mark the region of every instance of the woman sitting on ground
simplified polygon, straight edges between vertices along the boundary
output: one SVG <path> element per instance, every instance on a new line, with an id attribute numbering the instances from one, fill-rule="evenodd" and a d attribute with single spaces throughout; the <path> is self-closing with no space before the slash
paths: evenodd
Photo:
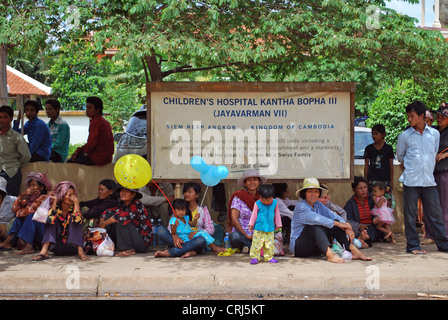
<path id="1" fill-rule="evenodd" d="M 215 239 L 204 230 L 200 230 L 196 231 L 192 230 L 192 226 L 197 226 L 198 219 L 198 215 L 191 221 L 186 214 L 188 205 L 184 199 L 175 199 L 172 204 L 174 211 L 173 216 L 168 223 L 171 227 L 171 234 L 168 234 L 167 228 L 161 227 L 162 232 L 158 232 L 163 241 L 167 242 L 169 249 L 162 251 L 157 251 L 154 256 L 155 258 L 160 257 L 179 257 L 188 258 L 202 252 L 207 245 L 214 253 L 220 253 L 225 251 L 225 248 L 220 247 L 215 244 Z"/>
<path id="2" fill-rule="evenodd" d="M 17 198 L 17 197 L 9 195 L 7 193 L 6 186 L 7 188 L 7 183 L 6 179 L 0 176 L 0 240 L 3 240 L 6 235 L 9 228 L 12 224 L 14 220 L 15 216 L 14 212 L 12 211 L 12 207 Z"/>
<path id="3" fill-rule="evenodd" d="M 243 174 L 243 176 L 238 179 L 237 184 L 244 188 L 233 193 L 229 200 L 228 225 L 230 233 L 229 237 L 232 248 L 241 249 L 242 253 L 249 253 L 252 242 L 253 232 L 249 228 L 249 222 L 253 209 L 255 203 L 260 197 L 258 193 L 258 189 L 262 184 L 266 183 L 266 178 L 260 175 L 258 171 L 254 169 L 247 169 Z"/>
<path id="4" fill-rule="evenodd" d="M 116 189 L 116 184 L 114 180 L 109 179 L 105 179 L 100 181 L 98 187 L 98 197 L 92 200 L 80 202 L 80 208 L 86 207 L 89 209 L 82 213 L 83 218 L 88 219 L 99 219 L 102 213 L 106 210 L 110 208 L 118 206 L 119 202 L 115 189 Z"/>
<path id="5" fill-rule="evenodd" d="M 282 224 L 282 228 L 284 233 L 284 243 L 288 243 L 289 239 L 291 227 L 291 222 L 293 215 L 294 209 L 298 202 L 303 199 L 293 200 L 289 200 L 290 192 L 287 183 L 273 183 L 275 190 L 275 198 L 277 201 L 281 217 Z"/>
<path id="6" fill-rule="evenodd" d="M 354 183 L 352 183 L 352 187 L 354 194 L 345 204 L 344 209 L 347 214 L 347 220 L 351 225 L 356 237 L 361 241 L 363 249 L 371 246 L 373 242 L 377 242 L 384 238 L 385 234 L 377 229 L 376 228 L 374 222 L 374 217 L 371 212 L 375 205 L 372 197 L 368 192 L 368 183 L 363 177 L 355 176 Z"/>
<path id="7" fill-rule="evenodd" d="M 33 172 L 27 174 L 27 189 L 22 193 L 19 196 L 12 207 L 12 211 L 16 214 L 16 218 L 13 223 L 6 239 L 0 245 L 0 250 L 11 250 L 15 245 L 19 251 L 15 253 L 20 255 L 32 253 L 34 252 L 34 246 L 36 245 L 40 246 L 42 242 L 42 237 L 45 229 L 43 224 L 32 219 L 35 212 L 43 202 L 47 199 L 48 195 L 52 188 L 50 183 L 45 174 Z"/>
<path id="8" fill-rule="evenodd" d="M 72 182 L 66 181 L 62 181 L 56 185 L 50 198 L 52 202 L 48 217 L 46 222 L 42 248 L 39 254 L 32 259 L 34 261 L 41 261 L 49 258 L 48 251 L 52 251 L 55 255 L 66 256 L 71 256 L 77 254 L 82 261 L 90 260 L 83 251 L 83 225 L 79 201 L 77 194 L 76 186 Z"/>
<path id="9" fill-rule="evenodd" d="M 342 263 L 345 261 L 331 250 L 331 246 L 335 238 L 348 251 L 350 251 L 354 260 L 372 260 L 363 254 L 352 242 L 354 238 L 354 234 L 349 223 L 345 222 L 341 217 L 329 209 L 318 200 L 322 192 L 327 192 L 320 185 L 317 179 L 312 177 L 304 179 L 302 188 L 297 191 L 297 195 L 304 200 L 298 203 L 294 211 L 294 215 L 291 224 L 291 231 L 290 248 L 295 257 L 305 257 L 318 256 L 322 254 L 326 256 L 327 261 L 335 263 Z"/>
<path id="10" fill-rule="evenodd" d="M 115 255 L 122 257 L 145 252 L 153 239 L 152 226 L 145 207 L 139 200 L 142 196 L 138 190 L 126 188 L 120 185 L 117 190 L 120 196 L 120 201 L 118 206 L 109 209 L 103 212 L 97 227 L 106 228 L 111 238 L 114 242 L 119 253 Z"/>
<path id="11" fill-rule="evenodd" d="M 187 211 L 187 215 L 189 216 L 191 221 L 195 219 L 196 215 L 198 215 L 197 226 L 191 228 L 194 230 L 203 230 L 213 237 L 215 240 L 215 244 L 219 245 L 222 243 L 224 235 L 222 227 L 219 225 L 214 223 L 208 210 L 207 206 L 199 206 L 199 198 L 201 195 L 201 187 L 199 183 L 193 182 L 188 182 L 184 184 L 183 190 L 184 200 L 188 203 Z"/>

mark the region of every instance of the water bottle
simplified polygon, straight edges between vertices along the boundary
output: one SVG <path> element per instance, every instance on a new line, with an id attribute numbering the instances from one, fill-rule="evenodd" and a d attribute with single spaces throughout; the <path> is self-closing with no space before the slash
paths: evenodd
<path id="1" fill-rule="evenodd" d="M 227 231 L 224 238 L 224 246 L 226 249 L 230 248 L 230 245 L 229 234 Z"/>

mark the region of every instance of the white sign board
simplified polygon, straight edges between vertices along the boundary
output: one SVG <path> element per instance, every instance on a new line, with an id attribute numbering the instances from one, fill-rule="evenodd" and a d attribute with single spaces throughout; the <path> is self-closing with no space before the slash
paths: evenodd
<path id="1" fill-rule="evenodd" d="M 153 177 L 157 179 L 198 179 L 199 175 L 190 165 L 191 158 L 197 155 L 202 156 L 207 164 L 224 165 L 229 169 L 228 179 L 238 179 L 247 168 L 256 168 L 270 179 L 300 179 L 311 176 L 321 179 L 351 179 L 351 103 L 350 92 L 189 92 L 161 91 L 151 93 L 151 148 Z"/>

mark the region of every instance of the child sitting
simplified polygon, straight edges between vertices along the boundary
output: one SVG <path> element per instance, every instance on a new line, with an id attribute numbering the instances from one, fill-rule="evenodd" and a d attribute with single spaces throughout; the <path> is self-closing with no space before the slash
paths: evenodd
<path id="1" fill-rule="evenodd" d="M 278 263 L 277 259 L 273 258 L 275 250 L 274 233 L 276 228 L 282 228 L 281 218 L 277 202 L 274 198 L 275 194 L 275 188 L 271 185 L 262 185 L 259 189 L 260 198 L 254 205 L 253 211 L 249 223 L 250 232 L 254 230 L 250 252 L 251 259 L 250 264 L 256 264 L 260 262 L 261 249 L 263 249 L 264 260 L 271 263 Z"/>
<path id="2" fill-rule="evenodd" d="M 225 252 L 226 248 L 219 247 L 212 242 L 216 241 L 213 237 L 203 230 L 194 231 L 191 227 L 196 225 L 200 215 L 198 212 L 193 220 L 194 221 L 189 221 L 189 216 L 186 216 L 186 212 L 188 204 L 184 199 L 175 199 L 172 204 L 174 211 L 174 216 L 170 219 L 169 224 L 171 227 L 171 233 L 173 237 L 178 236 L 183 244 L 199 237 L 203 237 L 207 246 L 215 253 Z M 161 251 L 157 251 L 154 257 L 162 257 L 177 256 L 176 243 L 174 243 L 175 246 L 169 250 Z M 182 253 L 181 257 L 187 258 L 197 254 L 197 250 L 191 250 L 185 253 Z"/>
<path id="3" fill-rule="evenodd" d="M 395 237 L 390 228 L 391 224 L 395 223 L 395 219 L 393 215 L 393 210 L 387 206 L 387 201 L 385 197 L 386 187 L 383 183 L 376 182 L 373 186 L 372 193 L 374 197 L 375 206 L 372 210 L 372 213 L 375 217 L 373 221 L 377 229 L 385 233 L 384 239 L 388 239 L 390 236 L 391 243 L 396 243 Z"/>

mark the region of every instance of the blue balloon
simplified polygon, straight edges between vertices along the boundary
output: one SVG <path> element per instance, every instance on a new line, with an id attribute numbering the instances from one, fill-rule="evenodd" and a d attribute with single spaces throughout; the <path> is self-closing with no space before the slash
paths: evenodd
<path id="1" fill-rule="evenodd" d="M 201 180 L 205 185 L 209 186 L 213 186 L 217 185 L 220 181 L 222 179 L 216 178 L 213 175 L 213 166 L 209 166 L 209 169 L 205 172 L 201 173 L 200 178 L 201 176 Z"/>
<path id="2" fill-rule="evenodd" d="M 195 170 L 202 173 L 207 171 L 208 170 L 208 166 L 205 161 L 201 156 L 195 156 L 191 158 L 190 163 L 194 170 Z"/>
<path id="3" fill-rule="evenodd" d="M 213 174 L 214 177 L 221 180 L 221 179 L 225 179 L 228 175 L 229 171 L 227 167 L 223 166 L 217 166 L 219 167 L 214 167 Z"/>

